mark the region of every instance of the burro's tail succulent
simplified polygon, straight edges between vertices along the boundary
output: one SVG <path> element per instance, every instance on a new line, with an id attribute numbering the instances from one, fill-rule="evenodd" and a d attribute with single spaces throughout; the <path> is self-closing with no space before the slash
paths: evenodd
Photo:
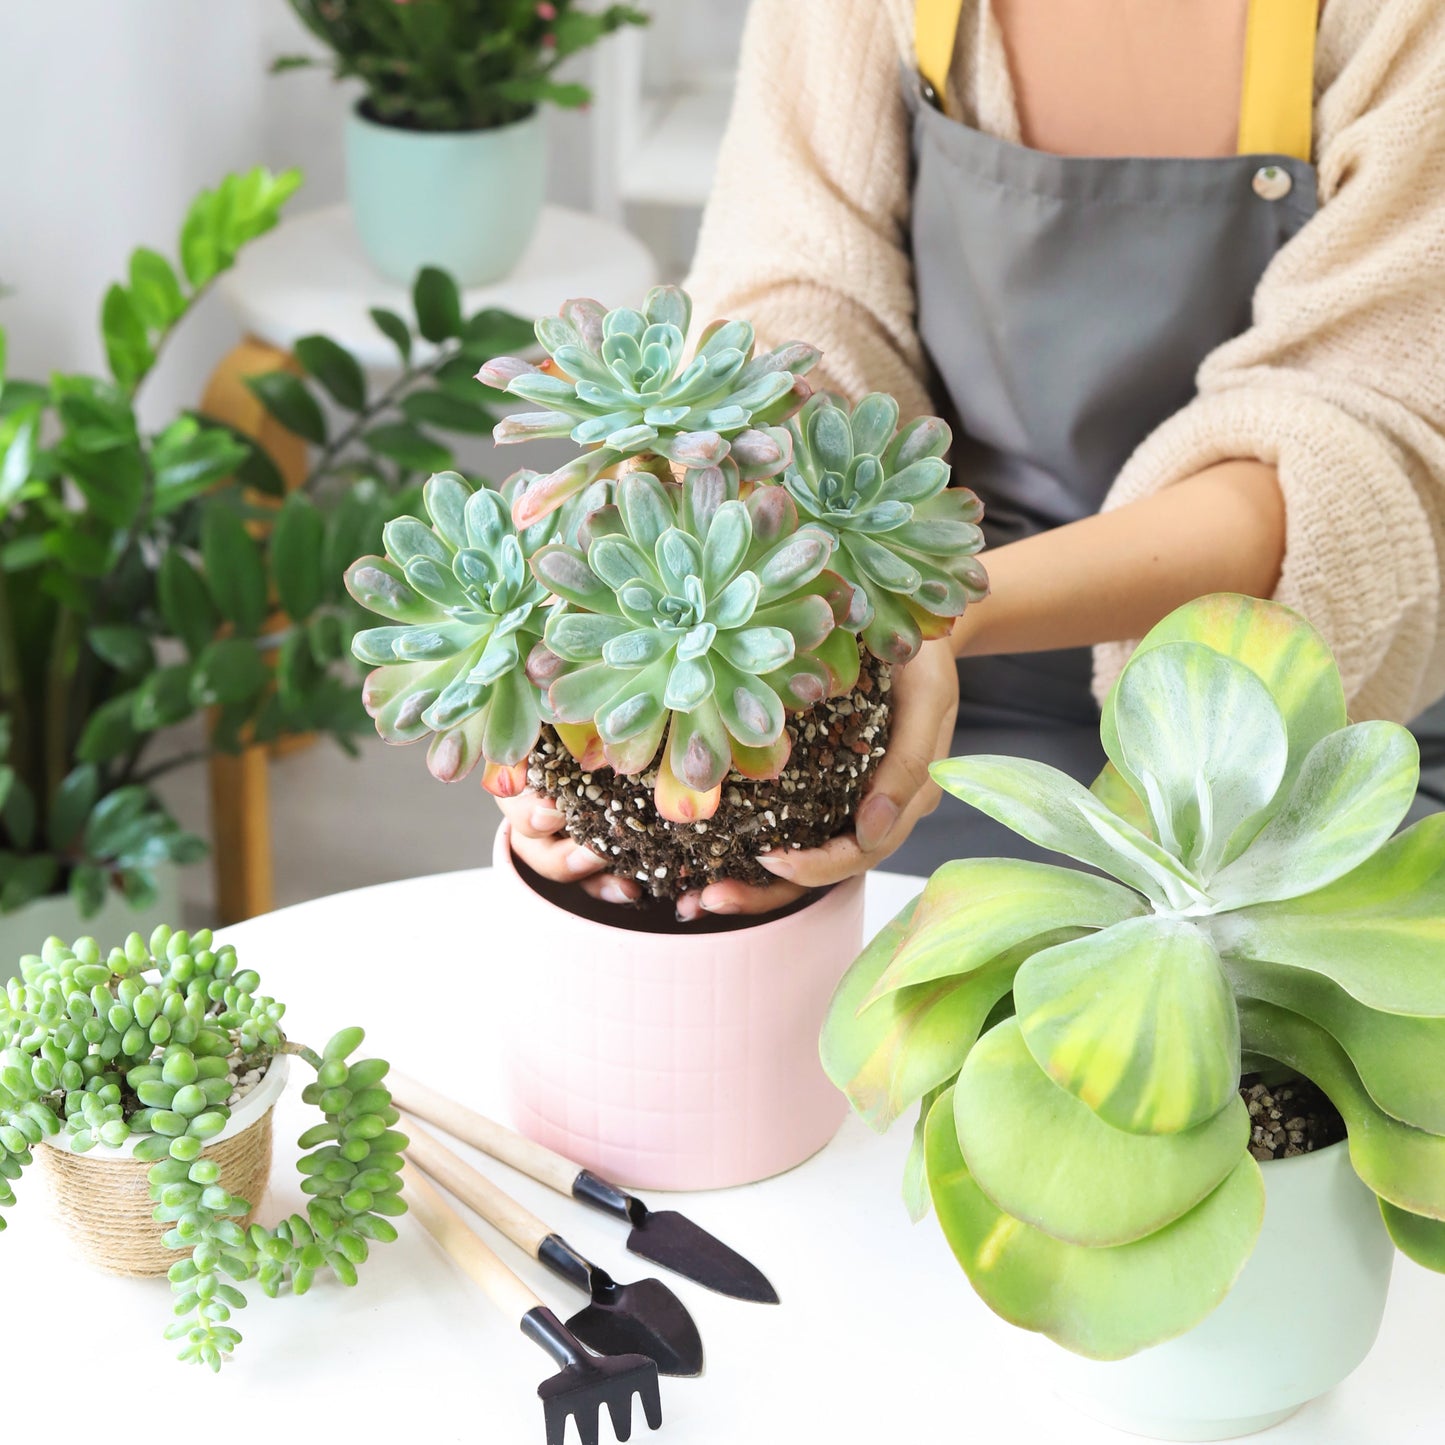
<path id="1" fill-rule="evenodd" d="M 931 1197 L 951 1246 L 978 1293 L 1003 1317 L 1093 1358 L 1118 1359 L 1190 1329 L 1224 1298 L 1253 1249 L 1264 1209 L 1264 1182 L 1239 1089 L 1241 1068 L 1277 1067 L 1315 1082 L 1345 1118 L 1352 1167 L 1374 1194 L 1396 1245 L 1423 1265 L 1445 1272 L 1445 882 L 1445 814 L 1396 832 L 1416 793 L 1419 754 L 1410 732 L 1389 722 L 1348 723 L 1339 673 L 1322 640 L 1300 617 L 1277 605 L 1223 594 L 1182 607 L 1146 637 L 1108 699 L 1101 728 L 1109 765 L 1090 790 L 1040 763 L 982 755 L 937 764 L 941 785 L 1027 838 L 1098 872 L 1014 860 L 968 859 L 947 864 L 853 966 L 835 998 L 821 1041 L 826 1068 L 862 1116 L 879 1129 L 922 1102 L 904 1193 L 916 1217 Z"/>
<path id="2" fill-rule="evenodd" d="M 654 796 L 660 816 L 677 823 L 708 819 L 716 809 L 722 783 L 731 770 L 752 778 L 777 777 L 790 753 L 784 719 L 852 686 L 860 671 L 856 640 L 858 593 L 828 568 L 834 544 L 823 530 L 801 525 L 793 501 L 781 487 L 758 487 L 743 501 L 728 473 L 715 467 L 689 473 L 682 484 L 661 481 L 646 470 L 630 471 L 616 483 L 616 504 L 591 513 L 575 546 L 555 542 L 539 549 L 531 562 L 536 577 L 564 603 L 547 617 L 543 644 L 530 657 L 528 673 L 545 694 L 545 712 L 561 726 L 574 753 L 584 757 L 595 742 L 615 772 L 634 775 L 650 767 L 662 747 Z"/>
<path id="3" fill-rule="evenodd" d="M 833 566 L 867 599 L 862 638 L 874 656 L 891 663 L 909 662 L 925 639 L 944 637 L 969 604 L 987 595 L 987 577 L 977 556 L 983 545 L 981 501 L 967 488 L 949 488 L 950 468 L 943 458 L 952 440 L 948 426 L 937 417 L 918 418 L 899 431 L 899 404 L 880 392 L 864 397 L 852 410 L 824 392 L 813 395 L 786 427 L 793 439 L 792 457 L 780 478 L 804 519 L 829 533 L 837 547 Z"/>
<path id="4" fill-rule="evenodd" d="M 388 619 L 390 625 L 359 632 L 352 642 L 356 658 L 373 666 L 362 697 L 382 739 L 397 744 L 429 737 L 428 768 L 441 781 L 459 780 L 485 759 L 483 785 L 500 796 L 512 796 L 525 786 L 525 758 L 536 743 L 541 723 L 538 694 L 524 673 L 527 656 L 541 638 L 549 594 L 529 570 L 529 558 L 548 541 L 574 533 L 579 509 L 602 498 L 583 495 L 574 506 L 518 533 L 511 520 L 512 505 L 536 482 L 535 474 L 520 472 L 499 491 L 471 485 L 454 472 L 432 476 L 423 492 L 430 525 L 414 516 L 395 519 L 384 529 L 385 557 L 365 556 L 348 568 L 345 585 L 361 606 Z"/>
<path id="5" fill-rule="evenodd" d="M 692 302 L 684 291 L 671 286 L 652 289 L 640 310 L 620 308 L 609 311 L 593 300 L 567 301 L 558 317 L 544 317 L 536 323 L 536 335 L 548 358 L 541 366 L 512 356 L 496 359 L 481 369 L 479 380 L 545 409 L 506 417 L 494 430 L 500 445 L 538 438 L 568 438 L 587 449 L 520 494 L 514 503 L 516 525 L 526 528 L 628 459 L 643 458 L 666 476 L 669 463 L 683 470 L 720 466 L 736 480 L 760 480 L 777 474 L 789 460 L 790 436 L 779 424 L 792 415 L 810 394 L 803 376 L 818 360 L 818 350 L 797 342 L 754 357 L 754 328 L 745 321 L 720 321 L 704 331 L 694 357 L 683 360 Z"/>

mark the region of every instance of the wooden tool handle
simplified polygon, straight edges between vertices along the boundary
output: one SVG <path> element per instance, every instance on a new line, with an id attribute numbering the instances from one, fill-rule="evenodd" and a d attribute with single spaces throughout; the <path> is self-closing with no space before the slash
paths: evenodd
<path id="1" fill-rule="evenodd" d="M 543 1240 L 555 1233 L 548 1226 L 431 1135 L 408 1123 L 407 1130 L 410 1141 L 407 1156 L 432 1179 L 480 1215 L 533 1258 L 537 1258 Z"/>
<path id="2" fill-rule="evenodd" d="M 404 1076 L 392 1072 L 386 1080 L 396 1107 L 440 1128 L 489 1155 L 563 1194 L 570 1195 L 581 1167 L 546 1148 Z"/>
<path id="3" fill-rule="evenodd" d="M 408 1162 L 403 1169 L 404 1189 L 410 1213 L 418 1219 L 458 1267 L 479 1285 L 496 1307 L 519 1324 L 533 1310 L 542 1307 L 542 1302 L 502 1261 L 450 1206 L 424 1175 L 407 1150 Z"/>

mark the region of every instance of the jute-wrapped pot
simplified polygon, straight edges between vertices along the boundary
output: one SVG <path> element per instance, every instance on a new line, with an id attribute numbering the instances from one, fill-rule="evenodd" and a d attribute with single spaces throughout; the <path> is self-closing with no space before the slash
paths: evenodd
<path id="1" fill-rule="evenodd" d="M 149 1163 L 133 1159 L 137 1135 L 117 1149 L 99 1145 L 85 1153 L 72 1151 L 65 1136 L 35 1146 L 35 1157 L 52 1193 L 54 1204 L 78 1253 L 95 1268 L 110 1274 L 131 1277 L 164 1276 L 181 1255 L 163 1243 L 163 1235 L 173 1226 L 155 1221 L 148 1185 Z M 272 1113 L 286 1083 L 288 1058 L 282 1053 L 273 1058 L 263 1079 L 236 1105 L 225 1127 L 204 1148 L 200 1157 L 219 1164 L 221 1184 L 229 1193 L 258 1206 L 267 1187 L 272 1155 Z"/>

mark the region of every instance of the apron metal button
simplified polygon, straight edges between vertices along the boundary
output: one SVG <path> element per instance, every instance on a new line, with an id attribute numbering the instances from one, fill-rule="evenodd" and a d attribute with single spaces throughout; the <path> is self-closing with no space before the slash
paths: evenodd
<path id="1" fill-rule="evenodd" d="M 1253 177 L 1252 185 L 1255 193 L 1265 200 L 1272 201 L 1283 199 L 1291 192 L 1293 184 L 1292 178 L 1288 171 L 1278 166 L 1266 166 L 1260 168 Z"/>

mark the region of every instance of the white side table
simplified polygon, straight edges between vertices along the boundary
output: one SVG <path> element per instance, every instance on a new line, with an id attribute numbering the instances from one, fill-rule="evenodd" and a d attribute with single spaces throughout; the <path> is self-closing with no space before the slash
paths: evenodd
<path id="1" fill-rule="evenodd" d="M 395 349 L 370 319 L 369 310 L 379 306 L 412 317 L 409 289 L 377 275 L 364 256 L 346 205 L 302 212 L 255 242 L 220 283 L 220 290 L 246 334 L 211 375 L 200 410 L 254 438 L 272 458 L 290 489 L 300 484 L 307 472 L 307 444 L 274 422 L 243 383 L 246 377 L 282 368 L 297 369 L 289 351 L 300 336 L 323 333 L 350 350 L 368 370 L 396 370 Z M 463 314 L 496 307 L 529 318 L 552 313 L 568 298 L 590 295 L 610 306 L 639 304 L 657 277 L 656 261 L 643 243 L 617 224 L 578 211 L 547 205 L 531 245 L 510 277 L 463 293 Z M 211 809 L 218 916 L 231 923 L 269 911 L 274 905 L 266 750 L 257 746 L 234 756 L 215 755 L 210 762 Z M 423 358 L 434 348 L 419 340 L 416 353 Z"/>
<path id="2" fill-rule="evenodd" d="M 397 361 L 393 347 L 368 318 L 368 309 L 380 306 L 410 317 L 410 289 L 379 276 L 365 258 L 345 204 L 299 214 L 253 244 L 220 283 L 221 293 L 247 332 L 285 351 L 304 334 L 323 333 L 348 349 L 369 369 L 393 369 Z M 511 275 L 491 285 L 466 289 L 463 296 L 464 314 L 494 306 L 529 318 L 555 312 L 563 301 L 576 296 L 594 297 L 608 306 L 637 305 L 657 278 L 656 261 L 642 242 L 619 225 L 576 210 L 547 205 L 531 245 Z"/>

